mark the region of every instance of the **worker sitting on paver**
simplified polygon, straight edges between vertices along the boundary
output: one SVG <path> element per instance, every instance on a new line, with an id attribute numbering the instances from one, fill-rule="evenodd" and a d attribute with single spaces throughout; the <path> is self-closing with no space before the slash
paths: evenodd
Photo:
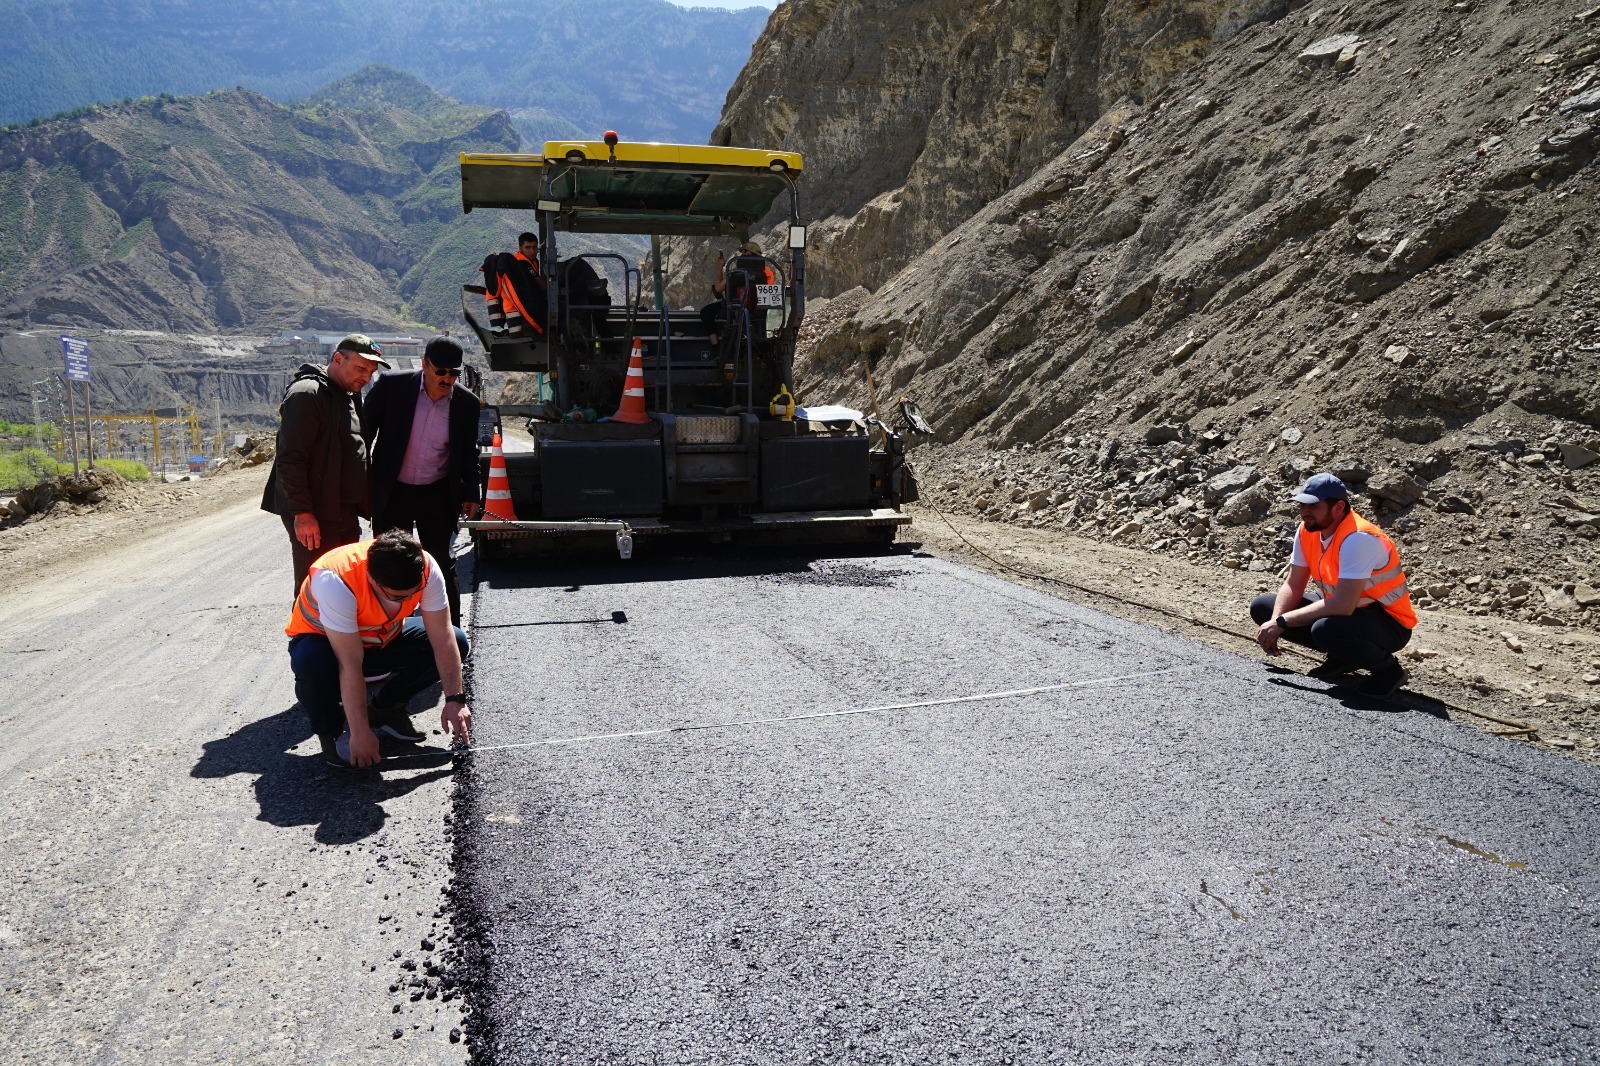
<path id="1" fill-rule="evenodd" d="M 1396 547 L 1383 531 L 1351 510 L 1345 484 L 1331 472 L 1314 475 L 1292 499 L 1299 504 L 1301 522 L 1292 551 L 1288 576 L 1276 594 L 1263 593 L 1251 603 L 1251 616 L 1258 626 L 1257 642 L 1268 655 L 1278 655 L 1280 638 L 1325 652 L 1328 660 L 1308 673 L 1315 678 L 1329 679 L 1363 669 L 1370 672 L 1360 691 L 1373 696 L 1388 696 L 1403 685 L 1407 677 L 1394 654 L 1408 643 L 1417 621 Z M 1314 580 L 1321 591 L 1306 595 L 1309 580 Z"/>
<path id="2" fill-rule="evenodd" d="M 519 247 L 517 253 L 494 253 L 487 257 L 480 268 L 485 276 L 485 294 L 490 327 L 515 336 L 527 333 L 542 334 L 545 327 L 547 282 L 539 266 L 539 241 L 536 234 L 525 232 L 519 235 Z"/>
<path id="3" fill-rule="evenodd" d="M 774 284 L 775 278 L 772 270 L 761 256 L 759 246 L 748 241 L 740 245 L 737 253 L 730 265 L 721 252 L 717 254 L 712 290 L 713 302 L 702 307 L 700 313 L 703 327 L 713 348 L 718 345 L 723 331 L 741 306 L 753 314 L 756 308 L 753 286 Z M 731 294 L 728 286 L 732 280 Z"/>
<path id="4" fill-rule="evenodd" d="M 373 540 L 339 547 L 317 558 L 302 585 L 286 630 L 298 704 L 308 713 L 327 761 L 339 767 L 368 767 L 381 761 L 378 733 L 408 743 L 426 738 L 410 722 L 406 704 L 414 695 L 442 679 L 446 693 L 440 727 L 463 743 L 469 740 L 471 712 L 462 689 L 462 662 L 470 647 L 464 631 L 451 625 L 442 570 L 409 531 L 394 529 Z M 390 673 L 368 713 L 365 676 Z M 420 605 L 421 618 L 410 617 Z"/>

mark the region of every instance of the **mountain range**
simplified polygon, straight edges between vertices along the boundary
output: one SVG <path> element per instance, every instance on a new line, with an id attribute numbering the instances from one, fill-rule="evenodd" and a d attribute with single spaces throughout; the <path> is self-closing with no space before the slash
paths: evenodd
<path id="1" fill-rule="evenodd" d="M 280 101 L 300 98 L 373 62 L 404 70 L 458 100 L 504 109 L 529 142 L 612 128 L 630 138 L 702 143 L 716 121 L 726 92 L 770 14 L 763 10 L 686 9 L 662 0 L 587 0 L 580 5 L 549 0 L 479 0 L 471 5 L 399 0 L 145 0 L 137 4 L 104 4 L 81 0 L 0 0 L 0 124 L 25 122 L 79 107 L 161 94 L 191 95 L 240 86 Z"/>
<path id="2" fill-rule="evenodd" d="M 79 115 L 0 132 L 0 319 L 16 327 L 41 322 L 192 332 L 373 329 L 459 324 L 460 288 L 486 253 L 511 247 L 527 220 L 499 210 L 461 214 L 457 156 L 462 151 L 517 151 L 522 142 L 505 112 L 448 99 L 408 74 L 374 65 L 316 91 L 308 101 L 287 105 L 242 89 L 94 107 Z"/>

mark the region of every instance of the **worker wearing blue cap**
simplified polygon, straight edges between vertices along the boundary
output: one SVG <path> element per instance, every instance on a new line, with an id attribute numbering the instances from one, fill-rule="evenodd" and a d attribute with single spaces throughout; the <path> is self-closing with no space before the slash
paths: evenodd
<path id="1" fill-rule="evenodd" d="M 1250 604 L 1260 647 L 1269 655 L 1278 656 L 1280 638 L 1326 653 L 1327 661 L 1310 671 L 1312 677 L 1332 679 L 1361 670 L 1369 672 L 1360 691 L 1373 696 L 1389 696 L 1403 685 L 1407 677 L 1394 654 L 1406 645 L 1417 622 L 1397 549 L 1386 533 L 1351 510 L 1346 485 L 1333 473 L 1320 473 L 1310 478 L 1292 500 L 1299 505 L 1301 522 L 1291 554 L 1289 574 L 1276 594 L 1264 592 Z"/>

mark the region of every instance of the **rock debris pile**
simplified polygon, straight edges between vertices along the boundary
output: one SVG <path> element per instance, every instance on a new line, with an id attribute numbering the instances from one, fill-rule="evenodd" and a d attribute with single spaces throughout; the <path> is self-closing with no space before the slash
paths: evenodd
<path id="1" fill-rule="evenodd" d="M 1242 445 L 1243 424 L 1219 422 L 1197 433 L 1181 422 L 1160 422 L 1139 436 L 1064 433 L 995 453 L 974 442 L 915 450 L 922 492 L 936 507 L 1179 555 L 1199 564 L 1263 572 L 1265 585 L 1285 568 L 1298 517 L 1287 496 L 1313 472 L 1332 469 L 1351 486 L 1355 508 L 1399 535 L 1414 596 L 1421 609 L 1446 607 L 1554 626 L 1600 626 L 1600 573 L 1595 573 L 1600 526 L 1600 469 L 1585 458 L 1600 441 L 1592 429 L 1563 425 L 1537 440 L 1503 425 L 1496 433 L 1472 433 L 1398 462 L 1384 462 L 1354 446 L 1343 452 L 1295 448 L 1311 441 L 1296 429 L 1284 430 L 1278 438 L 1285 446 L 1260 452 Z"/>
<path id="2" fill-rule="evenodd" d="M 241 445 L 231 449 L 214 463 L 210 472 L 215 474 L 230 470 L 252 467 L 271 461 L 275 454 L 275 438 L 268 436 L 248 436 Z"/>

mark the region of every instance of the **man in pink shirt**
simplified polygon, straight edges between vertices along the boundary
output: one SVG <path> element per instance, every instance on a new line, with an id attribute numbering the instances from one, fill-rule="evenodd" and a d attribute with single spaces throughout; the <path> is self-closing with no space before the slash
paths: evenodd
<path id="1" fill-rule="evenodd" d="M 444 575 L 452 624 L 460 625 L 460 594 L 450 548 L 460 517 L 470 517 L 478 511 L 477 442 L 479 399 L 459 384 L 463 354 L 460 345 L 447 338 L 434 338 L 425 348 L 421 370 L 381 374 L 362 403 L 362 434 L 368 444 L 375 535 L 390 529 L 415 530 L 424 550 L 437 561 Z"/>

